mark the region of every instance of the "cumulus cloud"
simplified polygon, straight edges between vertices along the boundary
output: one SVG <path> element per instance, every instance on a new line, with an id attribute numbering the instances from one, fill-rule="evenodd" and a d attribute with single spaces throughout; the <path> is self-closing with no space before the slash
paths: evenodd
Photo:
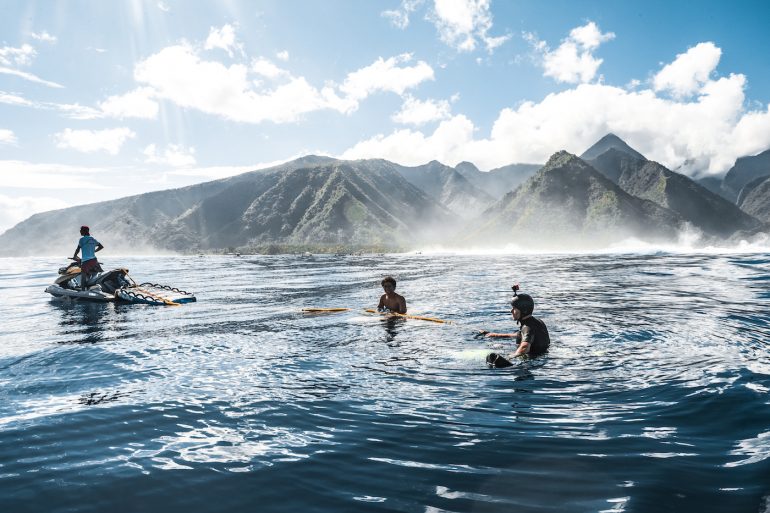
<path id="1" fill-rule="evenodd" d="M 340 86 L 330 83 L 319 89 L 313 86 L 303 77 L 295 77 L 263 58 L 256 60 L 249 66 L 237 63 L 227 66 L 217 61 L 203 59 L 193 45 L 183 43 L 168 47 L 140 62 L 135 66 L 134 77 L 137 82 L 153 89 L 157 98 L 166 98 L 182 107 L 195 109 L 235 121 L 253 123 L 268 121 L 283 123 L 296 121 L 303 114 L 326 109 L 346 113 L 354 111 L 361 100 L 378 91 L 388 91 L 401 94 L 425 81 L 433 78 L 433 69 L 426 63 L 421 61 L 408 65 L 413 60 L 409 54 L 385 59 L 380 58 L 372 64 L 349 74 Z M 255 75 L 283 79 L 278 83 L 267 86 L 251 79 Z"/>
<path id="2" fill-rule="evenodd" d="M 394 26 L 403 30 L 407 28 L 409 24 L 411 14 L 422 4 L 424 0 L 402 0 L 399 8 L 394 10 L 388 10 L 381 12 L 381 16 L 388 18 Z"/>
<path id="3" fill-rule="evenodd" d="M 421 125 L 429 122 L 441 120 L 449 118 L 451 109 L 449 101 L 429 99 L 423 101 L 407 95 L 400 110 L 392 116 L 393 121 L 402 124 Z"/>
<path id="4" fill-rule="evenodd" d="M 118 154 L 123 144 L 129 139 L 133 138 L 137 135 L 128 128 L 122 127 L 120 128 L 97 130 L 75 130 L 68 128 L 61 132 L 56 133 L 54 137 L 57 147 L 64 149 L 73 149 L 85 153 L 105 152 L 111 155 Z"/>
<path id="5" fill-rule="evenodd" d="M 278 122 L 288 122 L 296 120 L 301 114 L 321 109 L 339 107 L 337 98 L 333 91 L 327 88 L 319 91 L 313 87 L 303 78 L 292 78 L 287 82 L 273 89 L 255 90 L 249 78 L 249 68 L 241 64 L 226 66 L 219 62 L 202 60 L 192 46 L 185 44 L 165 48 L 135 66 L 134 77 L 138 82 L 154 88 L 158 97 L 165 98 L 183 107 L 196 109 L 206 113 L 220 116 L 235 121 L 256 123 L 267 120 Z"/>
<path id="6" fill-rule="evenodd" d="M 468 151 L 467 146 L 473 143 L 474 124 L 464 115 L 458 115 L 440 123 L 432 134 L 426 135 L 419 131 L 404 129 L 398 130 L 387 136 L 381 134 L 369 139 L 358 143 L 344 152 L 340 157 L 346 159 L 375 158 L 383 158 L 406 165 L 418 165 L 436 159 L 446 163 L 456 164 L 463 160 L 470 160 L 463 157 Z"/>
<path id="7" fill-rule="evenodd" d="M 23 220 L 36 213 L 69 207 L 69 204 L 59 199 L 46 197 L 31 197 L 27 196 L 15 197 L 11 197 L 0 194 L 0 234 Z"/>
<path id="8" fill-rule="evenodd" d="M 408 165 L 416 165 L 434 159 L 453 165 L 463 160 L 474 162 L 484 170 L 516 162 L 544 163 L 552 153 L 562 149 L 579 154 L 608 132 L 617 134 L 647 157 L 671 168 L 691 173 L 721 173 L 730 168 L 738 157 L 770 149 L 770 106 L 750 111 L 745 104 L 746 77 L 739 74 L 706 79 L 697 96 L 684 99 L 662 96 L 651 87 L 634 90 L 598 83 L 581 84 L 567 90 L 550 94 L 538 102 L 525 102 L 514 108 L 505 108 L 500 112 L 487 137 L 477 137 L 478 130 L 468 118 L 459 114 L 442 121 L 432 133 L 403 129 L 361 141 L 343 153 L 344 158 L 384 158 Z M 692 67 L 693 76 L 699 74 L 703 68 Z M 689 162 L 697 165 L 683 168 Z"/>
<path id="9" fill-rule="evenodd" d="M 280 68 L 270 61 L 264 58 L 253 59 L 251 66 L 251 71 L 257 74 L 270 79 L 275 79 L 280 77 L 290 75 L 287 71 Z"/>
<path id="10" fill-rule="evenodd" d="M 207 50 L 218 48 L 227 52 L 231 58 L 234 54 L 233 50 L 237 50 L 241 53 L 243 52 L 241 43 L 236 42 L 235 33 L 235 29 L 231 24 L 227 24 L 219 28 L 211 27 L 209 35 L 205 43 L 204 48 Z"/>
<path id="11" fill-rule="evenodd" d="M 155 92 L 152 88 L 143 87 L 122 95 L 114 95 L 99 103 L 99 108 L 103 116 L 121 119 L 126 118 L 155 119 L 158 116 L 159 106 L 153 99 Z"/>
<path id="12" fill-rule="evenodd" d="M 435 0 L 433 10 L 429 17 L 435 25 L 443 42 L 461 52 L 469 52 L 475 50 L 481 41 L 490 53 L 509 39 L 509 35 L 494 37 L 489 35 L 493 22 L 492 15 L 489 8 L 489 0 Z"/>
<path id="13" fill-rule="evenodd" d="M 21 47 L 13 47 L 7 46 L 0 48 L 0 64 L 7 66 L 21 66 L 30 65 L 37 53 L 33 46 L 24 43 Z"/>
<path id="14" fill-rule="evenodd" d="M 603 60 L 595 57 L 593 53 L 601 44 L 614 38 L 615 34 L 611 32 L 602 33 L 592 20 L 585 25 L 572 29 L 570 33 L 555 50 L 551 50 L 545 42 L 539 40 L 533 33 L 525 33 L 524 38 L 529 42 L 540 59 L 539 63 L 544 71 L 544 75 L 554 78 L 558 82 L 573 83 L 585 83 L 593 80 Z"/>
<path id="15" fill-rule="evenodd" d="M 289 60 L 289 52 L 286 50 L 282 50 L 284 51 L 281 51 L 276 54 L 276 58 L 280 60 L 285 62 Z"/>
<path id="16" fill-rule="evenodd" d="M 194 156 L 195 150 L 193 147 L 186 148 L 182 145 L 170 144 L 160 153 L 154 144 L 149 144 L 143 151 L 146 163 L 166 165 L 174 167 L 189 167 L 195 165 L 196 161 Z"/>
<path id="17" fill-rule="evenodd" d="M 18 141 L 17 137 L 12 130 L 6 129 L 0 129 L 0 144 L 4 144 L 15 145 Z"/>
<path id="18" fill-rule="evenodd" d="M 373 64 L 348 74 L 340 88 L 349 98 L 360 100 L 375 92 L 382 91 L 388 91 L 401 95 L 407 90 L 415 87 L 425 81 L 434 79 L 433 69 L 423 61 L 419 61 L 413 66 L 398 66 L 412 60 L 411 54 L 403 54 L 398 56 L 387 59 L 378 58 Z"/>
<path id="19" fill-rule="evenodd" d="M 43 32 L 37 33 L 33 32 L 29 34 L 32 38 L 39 41 L 53 44 L 57 42 L 57 37 L 53 36 L 46 31 L 41 31 Z"/>
<path id="20" fill-rule="evenodd" d="M 158 2 L 157 6 L 161 11 L 166 12 L 170 12 L 171 9 L 170 8 L 165 2 L 161 1 L 162 2 Z"/>
<path id="21" fill-rule="evenodd" d="M 708 82 L 711 75 L 716 69 L 721 57 L 721 49 L 711 42 L 704 42 L 697 45 L 686 52 L 678 55 L 674 61 L 664 66 L 653 78 L 653 83 L 655 91 L 668 91 L 673 95 L 679 97 L 689 96 L 700 91 L 703 86 Z"/>

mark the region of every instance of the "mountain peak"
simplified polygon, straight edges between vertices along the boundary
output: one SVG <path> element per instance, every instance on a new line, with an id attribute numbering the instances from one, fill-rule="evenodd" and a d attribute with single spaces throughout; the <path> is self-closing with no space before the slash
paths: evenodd
<path id="1" fill-rule="evenodd" d="M 581 155 L 581 158 L 587 160 L 591 160 L 596 158 L 608 150 L 613 148 L 628 154 L 634 157 L 643 160 L 647 160 L 642 154 L 635 150 L 619 137 L 612 133 L 608 133 L 588 149 Z"/>
<path id="2" fill-rule="evenodd" d="M 545 165 L 544 168 L 550 169 L 564 166 L 580 160 L 576 155 L 570 153 L 565 150 L 561 150 L 551 155 L 551 156 Z"/>
<path id="3" fill-rule="evenodd" d="M 472 163 L 467 161 L 463 161 L 456 165 L 455 169 L 461 173 L 465 171 L 472 172 L 480 172 L 480 171 L 477 166 L 476 166 Z"/>

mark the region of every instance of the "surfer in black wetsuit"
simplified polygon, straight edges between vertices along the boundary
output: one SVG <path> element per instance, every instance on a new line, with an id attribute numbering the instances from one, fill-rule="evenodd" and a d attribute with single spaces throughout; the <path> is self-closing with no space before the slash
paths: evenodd
<path id="1" fill-rule="evenodd" d="M 532 316 L 534 308 L 534 300 L 529 294 L 518 294 L 511 300 L 511 314 L 520 326 L 520 331 L 516 333 L 485 333 L 486 337 L 495 338 L 516 338 L 518 346 L 516 351 L 510 356 L 513 358 L 526 355 L 532 357 L 544 354 L 548 350 L 550 343 L 549 333 L 544 322 Z M 492 367 L 507 367 L 513 364 L 501 354 L 492 353 L 486 357 L 488 365 Z"/>

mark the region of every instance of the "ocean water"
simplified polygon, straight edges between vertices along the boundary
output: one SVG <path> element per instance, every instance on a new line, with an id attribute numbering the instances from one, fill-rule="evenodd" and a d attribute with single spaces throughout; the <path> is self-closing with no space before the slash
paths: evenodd
<path id="1" fill-rule="evenodd" d="M 582 255 L 456 255 L 172 257 L 103 257 L 104 267 L 126 266 L 137 281 L 154 281 L 197 292 L 199 302 L 179 307 L 70 303 L 52 299 L 42 291 L 65 261 L 46 258 L 0 260 L 0 512 L 273 512 L 380 511 L 427 512 L 651 512 L 770 512 L 770 254 L 586 254 Z M 508 303 L 513 282 L 536 298 L 536 315 L 546 321 L 553 339 L 550 354 L 506 369 L 487 369 L 484 355 L 511 349 L 474 336 L 474 329 L 513 330 Z M 389 320 L 361 312 L 377 304 L 380 278 L 392 273 L 412 312 L 455 321 L 446 325 L 414 320 Z M 301 307 L 352 307 L 349 313 L 302 315 Z"/>

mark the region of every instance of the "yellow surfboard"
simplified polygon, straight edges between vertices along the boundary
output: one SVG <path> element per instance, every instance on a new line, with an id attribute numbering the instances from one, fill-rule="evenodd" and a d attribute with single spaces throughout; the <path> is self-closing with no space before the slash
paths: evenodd
<path id="1" fill-rule="evenodd" d="M 394 312 L 380 312 L 374 309 L 365 309 L 364 311 L 368 313 L 394 316 L 411 319 L 428 321 L 431 322 L 447 324 L 452 324 L 452 321 L 423 316 L 418 316 L 406 314 L 402 314 Z"/>
<path id="2" fill-rule="evenodd" d="M 302 308 L 302 312 L 309 313 L 328 313 L 348 311 L 351 309 L 349 308 L 317 308 L 311 307 L 309 308 Z"/>

